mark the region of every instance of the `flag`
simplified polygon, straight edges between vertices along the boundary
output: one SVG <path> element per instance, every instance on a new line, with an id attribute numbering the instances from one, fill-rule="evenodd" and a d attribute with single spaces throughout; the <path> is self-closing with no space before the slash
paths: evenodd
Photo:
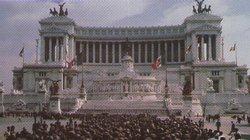
<path id="1" fill-rule="evenodd" d="M 66 61 L 68 65 L 67 68 L 71 69 L 75 64 L 76 61 L 74 57 L 70 62 Z"/>
<path id="2" fill-rule="evenodd" d="M 237 50 L 236 49 L 236 44 L 234 44 L 234 46 L 230 48 L 230 52 L 233 51 Z"/>
<path id="3" fill-rule="evenodd" d="M 188 54 L 191 50 L 192 45 L 190 45 L 186 50 L 185 54 Z"/>
<path id="4" fill-rule="evenodd" d="M 151 66 L 153 70 L 157 70 L 160 66 L 161 68 L 161 56 L 156 59 L 156 60 Z"/>
<path id="5" fill-rule="evenodd" d="M 20 57 L 23 57 L 24 49 L 24 47 L 23 47 L 19 54 Z"/>

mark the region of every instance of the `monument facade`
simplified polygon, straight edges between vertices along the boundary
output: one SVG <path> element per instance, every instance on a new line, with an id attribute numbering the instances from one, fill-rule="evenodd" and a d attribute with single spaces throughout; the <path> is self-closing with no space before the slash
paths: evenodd
<path id="1" fill-rule="evenodd" d="M 50 16 L 39 21 L 40 25 L 39 33 L 40 37 L 39 53 L 40 61 L 33 64 L 25 64 L 19 68 L 15 67 L 13 71 L 13 89 L 17 91 L 23 91 L 23 95 L 31 95 L 36 96 L 40 90 L 48 92 L 53 80 L 58 80 L 59 92 L 65 92 L 72 93 L 72 97 L 78 97 L 78 90 L 74 90 L 84 81 L 87 94 L 93 94 L 92 99 L 94 99 L 94 94 L 106 92 L 112 93 L 113 92 L 131 94 L 129 93 L 140 92 L 144 94 L 151 93 L 165 94 L 166 87 L 165 83 L 168 83 L 168 94 L 176 94 L 185 88 L 185 93 L 191 95 L 200 94 L 207 91 L 208 84 L 208 77 L 215 93 L 231 94 L 242 89 L 247 89 L 247 66 L 239 66 L 234 62 L 226 62 L 223 57 L 222 32 L 222 28 L 221 23 L 223 19 L 211 13 L 211 6 L 203 6 L 204 0 L 200 1 L 196 0 L 198 8 L 193 7 L 193 14 L 185 19 L 182 24 L 171 26 L 135 27 L 86 27 L 78 25 L 74 20 L 69 17 L 68 10 L 64 8 L 64 4 L 60 5 L 59 13 L 55 8 L 50 10 Z M 160 58 L 161 66 L 157 69 L 152 69 L 151 66 L 158 58 Z M 129 74 L 125 79 L 118 79 L 122 74 Z M 121 72 L 126 68 L 126 73 Z"/>

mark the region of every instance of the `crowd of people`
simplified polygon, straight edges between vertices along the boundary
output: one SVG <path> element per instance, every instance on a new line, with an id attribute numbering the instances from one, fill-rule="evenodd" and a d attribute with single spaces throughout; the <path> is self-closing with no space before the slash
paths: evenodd
<path id="1" fill-rule="evenodd" d="M 152 140 L 156 139 L 173 140 L 177 139 L 184 140 L 205 140 L 223 135 L 222 131 L 213 130 L 204 128 L 204 123 L 201 121 L 197 122 L 193 122 L 190 118 L 170 116 L 164 119 L 154 116 L 146 114 L 134 115 L 128 115 L 122 114 L 118 115 L 104 114 L 90 114 L 86 115 L 65 115 L 68 117 L 67 121 L 61 120 L 57 116 L 55 121 L 49 121 L 45 120 L 35 121 L 32 127 L 32 131 L 30 132 L 24 127 L 22 131 L 18 132 L 15 131 L 15 127 L 13 126 L 8 127 L 5 133 L 6 140 L 22 139 L 35 140 L 57 140 L 94 139 L 98 140 L 107 139 L 119 139 L 123 140 L 130 139 L 145 139 Z"/>

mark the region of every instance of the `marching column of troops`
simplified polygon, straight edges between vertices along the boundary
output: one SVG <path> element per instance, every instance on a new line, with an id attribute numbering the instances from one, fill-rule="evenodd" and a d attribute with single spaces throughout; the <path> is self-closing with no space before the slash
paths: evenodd
<path id="1" fill-rule="evenodd" d="M 174 116 L 170 116 L 164 119 L 161 119 L 156 116 L 149 115 L 145 114 L 137 115 L 121 115 L 100 114 L 96 115 L 90 114 L 82 115 L 77 114 L 73 115 L 58 115 L 53 117 L 57 120 L 50 124 L 43 120 L 36 122 L 36 118 L 32 127 L 32 132 L 30 132 L 24 127 L 21 132 L 16 132 L 14 126 L 8 127 L 5 133 L 6 140 L 22 139 L 33 140 L 59 140 L 92 139 L 100 140 L 103 139 L 146 139 L 151 140 L 155 139 L 160 140 L 160 139 L 169 140 L 179 139 L 184 140 L 204 140 L 216 137 L 223 134 L 221 131 L 214 130 L 208 129 L 203 128 L 203 123 L 197 123 L 188 118 L 178 118 Z M 59 119 L 63 117 L 70 119 L 66 122 Z M 52 115 L 46 115 L 51 118 Z"/>

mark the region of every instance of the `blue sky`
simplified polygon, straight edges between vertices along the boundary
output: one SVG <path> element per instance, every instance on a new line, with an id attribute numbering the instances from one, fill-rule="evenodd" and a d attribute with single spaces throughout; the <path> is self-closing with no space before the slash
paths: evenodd
<path id="1" fill-rule="evenodd" d="M 182 24 L 185 18 L 186 17 L 192 15 L 192 5 L 195 5 L 194 0 L 80 0 L 75 0 L 73 1 L 65 1 L 67 2 L 65 6 L 69 11 L 69 17 L 75 20 L 78 25 L 85 26 L 147 26 L 170 25 Z M 6 88 L 10 90 L 12 83 L 12 74 L 11 70 L 16 66 L 21 66 L 21 59 L 17 56 L 22 47 L 25 46 L 25 62 L 33 62 L 35 58 L 35 39 L 39 37 L 38 28 L 39 30 L 39 25 L 38 21 L 49 16 L 49 8 L 57 7 L 57 3 L 63 0 L 56 0 L 52 1 L 44 0 L 38 0 L 34 1 L 28 0 L 17 1 L 9 0 L 0 0 L 0 76 L 0 80 L 4 81 Z M 225 59 L 228 61 L 235 61 L 234 53 L 230 53 L 228 50 L 235 43 L 237 43 L 238 49 L 238 64 L 241 65 L 246 64 L 250 67 L 250 58 L 248 57 L 250 52 L 250 8 L 249 10 L 250 0 L 205 0 L 205 4 L 212 5 L 212 13 L 220 16 L 224 19 L 222 23 L 223 29 L 223 34 L 225 45 Z"/>

